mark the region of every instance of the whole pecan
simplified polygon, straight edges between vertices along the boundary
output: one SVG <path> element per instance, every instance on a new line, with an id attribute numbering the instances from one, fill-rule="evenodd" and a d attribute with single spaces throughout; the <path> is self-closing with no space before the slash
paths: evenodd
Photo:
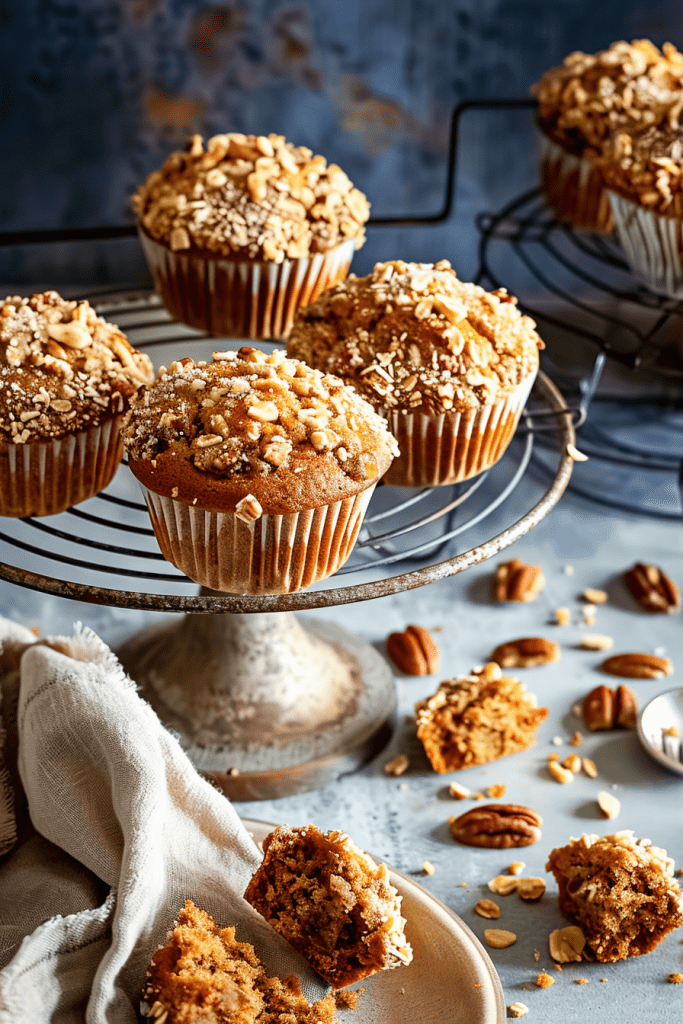
<path id="1" fill-rule="evenodd" d="M 408 675 L 418 676 L 431 674 L 437 671 L 439 663 L 439 650 L 427 629 L 421 626 L 409 625 L 403 633 L 392 633 L 388 638 L 386 644 L 387 653 L 396 666 L 403 672 Z"/>
<path id="2" fill-rule="evenodd" d="M 673 613 L 679 610 L 681 606 L 681 593 L 676 583 L 672 580 L 658 567 L 644 563 L 638 563 L 624 574 L 624 580 L 628 589 L 644 610 L 663 613 Z"/>
<path id="3" fill-rule="evenodd" d="M 496 849 L 502 849 L 527 846 L 536 843 L 541 837 L 542 818 L 533 810 L 524 806 L 508 804 L 490 804 L 476 807 L 460 816 L 449 820 L 451 834 L 459 842 L 465 845 Z"/>
<path id="4" fill-rule="evenodd" d="M 673 663 L 668 659 L 645 653 L 630 652 L 612 656 L 603 661 L 600 667 L 606 673 L 626 678 L 643 678 L 654 679 L 673 674 Z"/>
<path id="5" fill-rule="evenodd" d="M 540 565 L 526 564 L 517 558 L 508 562 L 499 564 L 494 574 L 493 589 L 493 596 L 495 601 L 502 602 L 522 602 L 526 603 L 535 600 L 546 583 Z"/>
<path id="6" fill-rule="evenodd" d="M 534 667 L 551 663 L 559 660 L 561 652 L 559 646 L 556 642 L 540 637 L 526 637 L 502 644 L 495 648 L 490 658 L 503 668 Z"/>

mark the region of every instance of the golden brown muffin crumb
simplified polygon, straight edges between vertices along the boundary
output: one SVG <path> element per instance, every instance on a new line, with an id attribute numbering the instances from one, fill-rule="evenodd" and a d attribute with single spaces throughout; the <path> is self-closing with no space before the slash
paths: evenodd
<path id="1" fill-rule="evenodd" d="M 493 663 L 470 675 L 442 682 L 434 696 L 416 705 L 418 736 L 435 771 L 442 773 L 489 762 L 527 748 L 534 742 L 536 729 L 547 718 L 548 708 L 537 708 L 534 696 L 526 694 L 524 684 L 512 677 L 503 676 L 499 667 Z"/>
<path id="2" fill-rule="evenodd" d="M 411 963 L 413 951 L 403 932 L 405 922 L 400 913 L 401 898 L 390 882 L 387 866 L 378 866 L 343 833 L 334 831 L 326 834 L 312 825 L 299 828 L 280 826 L 264 840 L 264 859 L 245 892 L 245 899 L 285 938 L 297 949 L 333 988 L 341 988 L 384 969 Z"/>
<path id="3" fill-rule="evenodd" d="M 143 991 L 142 1016 L 164 1024 L 285 1024 L 336 1024 L 335 1001 L 332 993 L 311 1006 L 301 993 L 299 982 L 294 976 L 283 981 L 267 976 L 255 953 L 253 946 L 236 940 L 234 927 L 219 928 L 208 914 L 188 899 L 165 946 L 155 952 Z"/>
<path id="4" fill-rule="evenodd" d="M 586 834 L 551 852 L 546 868 L 554 874 L 559 888 L 559 903 L 561 912 L 580 926 L 596 959 L 601 962 L 610 962 L 651 952 L 666 934 L 683 924 L 683 905 L 679 884 L 673 880 L 674 864 L 665 851 L 651 845 L 648 839 L 635 839 L 632 831 L 628 830 L 601 837 Z"/>

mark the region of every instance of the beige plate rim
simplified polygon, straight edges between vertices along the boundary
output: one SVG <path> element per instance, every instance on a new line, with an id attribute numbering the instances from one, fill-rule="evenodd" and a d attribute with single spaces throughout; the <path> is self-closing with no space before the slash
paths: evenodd
<path id="1" fill-rule="evenodd" d="M 442 918 L 448 923 L 450 936 L 460 948 L 461 952 L 473 963 L 479 965 L 481 976 L 485 979 L 482 984 L 488 983 L 488 991 L 482 991 L 482 995 L 488 998 L 489 1012 L 478 1020 L 476 1024 L 502 1024 L 506 1021 L 507 1015 L 501 982 L 491 959 L 479 939 L 464 921 L 445 904 L 421 885 L 401 872 L 388 865 L 392 882 L 403 897 L 415 895 L 427 906 L 433 905 L 441 911 Z M 260 842 L 277 824 L 256 819 L 243 818 L 242 822 L 247 830 L 251 832 L 255 841 Z M 424 1024 L 443 1024 L 443 1017 L 432 1020 L 425 1019 Z M 379 863 L 381 859 L 369 854 Z"/>

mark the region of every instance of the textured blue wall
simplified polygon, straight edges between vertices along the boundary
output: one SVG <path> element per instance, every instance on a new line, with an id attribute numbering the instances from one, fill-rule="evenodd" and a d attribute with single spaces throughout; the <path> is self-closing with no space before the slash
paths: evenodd
<path id="1" fill-rule="evenodd" d="M 128 198 L 137 183 L 193 131 L 280 132 L 339 163 L 368 195 L 375 215 L 436 210 L 442 202 L 449 114 L 456 102 L 468 97 L 524 95 L 542 72 L 573 49 L 597 50 L 618 38 L 644 37 L 683 44 L 683 4 L 593 0 L 320 0 L 308 3 L 265 0 L 207 3 L 196 0 L 5 0 L 0 3 L 0 230 L 123 222 L 130 218 Z M 375 259 L 395 255 L 421 259 L 451 258 L 462 273 L 473 272 L 475 259 L 474 213 L 495 207 L 529 185 L 533 174 L 533 138 L 529 115 L 470 114 L 464 123 L 456 214 L 450 224 L 432 231 L 375 229 L 355 265 L 363 273 Z M 0 251 L 0 281 L 139 281 L 145 275 L 135 243 Z"/>

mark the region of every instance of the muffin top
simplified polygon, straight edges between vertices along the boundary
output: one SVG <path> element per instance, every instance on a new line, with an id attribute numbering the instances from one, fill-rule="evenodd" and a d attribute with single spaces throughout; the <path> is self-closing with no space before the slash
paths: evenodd
<path id="1" fill-rule="evenodd" d="M 674 129 L 663 127 L 649 127 L 637 133 L 617 132 L 605 143 L 601 164 L 603 179 L 609 188 L 659 214 L 679 217 L 683 216 L 683 127 Z"/>
<path id="2" fill-rule="evenodd" d="M 245 346 L 237 352 L 215 352 L 211 363 L 183 359 L 159 370 L 156 382 L 133 399 L 123 438 L 135 476 L 152 491 L 204 509 L 236 512 L 247 521 L 259 518 L 262 512 L 282 514 L 325 505 L 361 491 L 384 475 L 398 449 L 383 420 L 344 381 L 287 358 L 281 349 L 270 354 Z"/>
<path id="3" fill-rule="evenodd" d="M 638 866 L 645 866 L 656 869 L 669 878 L 673 878 L 675 866 L 674 859 L 668 856 L 666 850 L 652 845 L 650 839 L 636 839 L 632 830 L 624 830 L 600 837 L 595 834 L 585 834 L 578 838 L 571 837 L 566 847 L 552 851 L 551 855 L 563 851 L 570 852 L 574 847 L 577 852 L 588 850 L 606 852 L 611 861 L 632 869 Z M 678 894 L 680 889 L 678 881 L 671 881 L 671 889 Z"/>
<path id="4" fill-rule="evenodd" d="M 145 230 L 152 238 L 169 246 L 171 250 L 228 256 L 238 253 L 243 258 L 281 263 L 285 258 L 296 259 L 327 251 L 347 239 L 355 239 L 356 249 L 364 242 L 364 224 L 369 215 L 369 205 L 364 194 L 354 187 L 342 169 L 304 147 L 296 147 L 279 135 L 257 136 L 232 133 L 209 138 L 206 152 L 200 134 L 192 137 L 188 152 L 172 152 L 159 172 L 151 173 L 133 196 L 133 206 Z"/>
<path id="5" fill-rule="evenodd" d="M 616 129 L 665 124 L 677 128 L 683 105 L 683 55 L 670 43 L 665 43 L 661 52 L 650 40 L 636 40 L 630 44 L 623 41 L 612 43 L 609 48 L 594 55 L 577 51 L 567 56 L 561 66 L 548 70 L 532 89 L 539 102 L 538 118 L 543 130 L 570 152 L 591 157 L 599 152 L 604 142 Z"/>
<path id="6" fill-rule="evenodd" d="M 0 309 L 0 439 L 18 444 L 47 438 L 56 439 L 88 428 L 126 409 L 130 398 L 140 385 L 153 381 L 153 368 L 148 356 L 133 349 L 119 328 L 98 316 L 87 301 L 66 301 L 54 290 L 25 297 L 9 296 Z"/>
<path id="7" fill-rule="evenodd" d="M 288 344 L 287 353 L 351 382 L 375 407 L 424 412 L 464 411 L 498 400 L 538 368 L 538 348 L 544 347 L 531 319 L 517 311 L 516 300 L 503 289 L 491 293 L 478 286 L 461 282 L 446 259 L 435 264 L 412 264 L 397 260 L 375 265 L 372 275 L 360 279 L 352 275 L 297 314 Z"/>

